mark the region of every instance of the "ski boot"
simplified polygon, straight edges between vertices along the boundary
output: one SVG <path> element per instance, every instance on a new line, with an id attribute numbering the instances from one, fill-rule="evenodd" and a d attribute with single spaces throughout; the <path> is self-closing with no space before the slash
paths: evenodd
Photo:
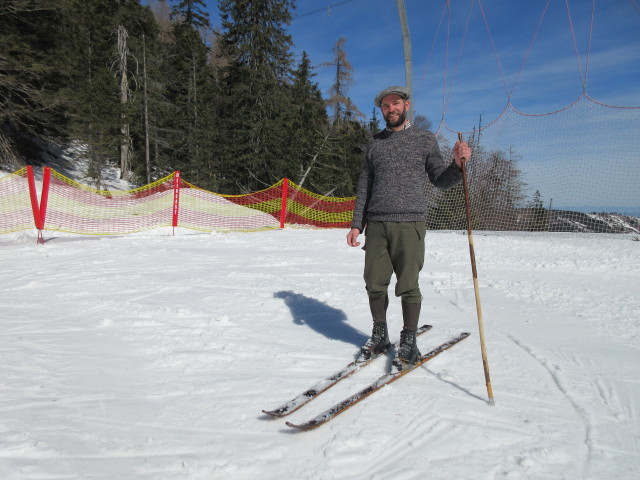
<path id="1" fill-rule="evenodd" d="M 378 356 L 391 348 L 391 344 L 389 340 L 386 319 L 386 312 L 389 303 L 388 296 L 384 295 L 383 297 L 375 299 L 369 298 L 369 303 L 373 321 L 373 326 L 372 335 L 362 348 L 357 361 L 360 362 L 367 361 Z"/>
<path id="2" fill-rule="evenodd" d="M 391 347 L 388 335 L 388 331 L 386 322 L 374 322 L 373 326 L 372 335 L 361 349 L 360 354 L 357 361 L 360 362 L 368 361 L 377 357 L 382 353 L 387 352 Z"/>
<path id="3" fill-rule="evenodd" d="M 416 332 L 404 329 L 400 333 L 400 342 L 396 354 L 392 363 L 395 370 L 399 372 L 413 366 L 420 359 L 421 355 L 416 342 Z"/>
<path id="4" fill-rule="evenodd" d="M 404 328 L 401 332 L 399 346 L 392 364 L 395 370 L 401 371 L 414 365 L 421 355 L 416 343 L 416 333 L 421 307 L 421 303 L 409 303 L 402 300 L 402 308 Z"/>

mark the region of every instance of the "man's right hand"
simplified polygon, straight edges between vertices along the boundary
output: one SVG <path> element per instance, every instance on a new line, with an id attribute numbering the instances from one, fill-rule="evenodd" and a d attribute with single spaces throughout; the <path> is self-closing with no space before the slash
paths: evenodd
<path id="1" fill-rule="evenodd" d="M 348 233 L 346 238 L 347 240 L 347 244 L 352 247 L 357 247 L 361 245 L 361 243 L 357 241 L 357 239 L 361 232 L 360 229 L 356 228 L 352 228 Z"/>

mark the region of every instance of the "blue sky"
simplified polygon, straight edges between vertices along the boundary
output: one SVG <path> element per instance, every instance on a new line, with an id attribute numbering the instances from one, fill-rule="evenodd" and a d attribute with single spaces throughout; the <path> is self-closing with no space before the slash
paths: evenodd
<path id="1" fill-rule="evenodd" d="M 640 3 L 636 0 L 596 0 L 592 23 L 593 0 L 570 0 L 571 25 L 568 18 L 566 0 L 551 0 L 540 24 L 548 0 L 450 0 L 447 10 L 445 0 L 405 0 L 412 45 L 414 105 L 417 113 L 427 116 L 437 127 L 444 112 L 447 123 L 452 129 L 470 131 L 482 115 L 484 125 L 499 115 L 506 106 L 512 87 L 511 102 L 521 112 L 538 114 L 553 111 L 570 104 L 582 94 L 585 76 L 587 93 L 599 102 L 619 106 L 640 106 Z M 332 83 L 332 69 L 320 65 L 333 59 L 333 48 L 340 37 L 346 38 L 345 49 L 354 70 L 354 81 L 349 91 L 350 97 L 368 118 L 372 113 L 375 94 L 385 86 L 405 83 L 404 52 L 396 0 L 297 0 L 294 20 L 289 27 L 297 57 L 305 50 L 316 68 L 316 80 L 325 96 Z M 208 0 L 212 26 L 220 26 L 217 1 Z M 527 61 L 513 88 L 525 56 Z"/>
<path id="2" fill-rule="evenodd" d="M 483 142 L 492 149 L 516 152 L 521 159 L 518 165 L 529 188 L 528 197 L 539 189 L 545 202 L 561 205 L 630 206 L 640 209 L 640 136 L 640 108 L 591 110 L 592 102 L 582 102 L 564 116 L 516 116 L 500 138 L 500 122 L 514 117 L 513 110 L 505 110 L 510 103 L 517 111 L 530 115 L 538 115 L 558 111 L 572 104 L 585 93 L 598 102 L 616 107 L 640 107 L 640 0 L 448 0 L 405 0 L 412 46 L 413 74 L 413 105 L 416 113 L 426 116 L 449 143 L 454 142 L 456 131 L 470 132 L 478 125 L 481 115 L 483 127 L 496 122 L 497 127 L 486 130 Z M 333 48 L 340 37 L 347 39 L 344 47 L 353 69 L 353 81 L 348 94 L 368 120 L 372 116 L 374 96 L 387 85 L 405 84 L 405 66 L 401 27 L 396 0 L 297 0 L 294 20 L 288 28 L 297 60 L 306 51 L 315 69 L 315 79 L 326 99 L 333 80 L 334 69 L 321 65 L 334 59 Z M 207 0 L 212 27 L 221 26 L 216 0 Z"/>

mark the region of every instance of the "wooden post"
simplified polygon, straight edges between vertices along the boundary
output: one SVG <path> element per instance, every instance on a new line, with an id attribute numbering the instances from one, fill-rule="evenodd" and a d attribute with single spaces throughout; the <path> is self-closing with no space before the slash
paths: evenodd
<path id="1" fill-rule="evenodd" d="M 476 306 L 480 339 L 482 357 L 486 386 L 490 405 L 494 405 L 494 401 L 490 378 L 489 367 L 487 358 L 480 296 L 476 264 L 472 231 L 472 220 L 471 215 L 469 190 L 467 181 L 466 166 L 466 162 L 462 161 L 462 166 L 463 186 L 464 190 L 467 226 L 470 255 L 473 279 Z M 462 143 L 462 134 L 458 132 L 458 140 Z"/>

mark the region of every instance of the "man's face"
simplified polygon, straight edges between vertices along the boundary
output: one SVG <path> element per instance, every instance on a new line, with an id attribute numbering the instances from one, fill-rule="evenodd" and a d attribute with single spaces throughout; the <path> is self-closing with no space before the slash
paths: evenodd
<path id="1" fill-rule="evenodd" d="M 401 126 L 405 122 L 407 110 L 409 105 L 409 101 L 404 99 L 396 94 L 389 94 L 382 99 L 381 106 L 381 111 L 388 127 L 393 128 Z"/>

